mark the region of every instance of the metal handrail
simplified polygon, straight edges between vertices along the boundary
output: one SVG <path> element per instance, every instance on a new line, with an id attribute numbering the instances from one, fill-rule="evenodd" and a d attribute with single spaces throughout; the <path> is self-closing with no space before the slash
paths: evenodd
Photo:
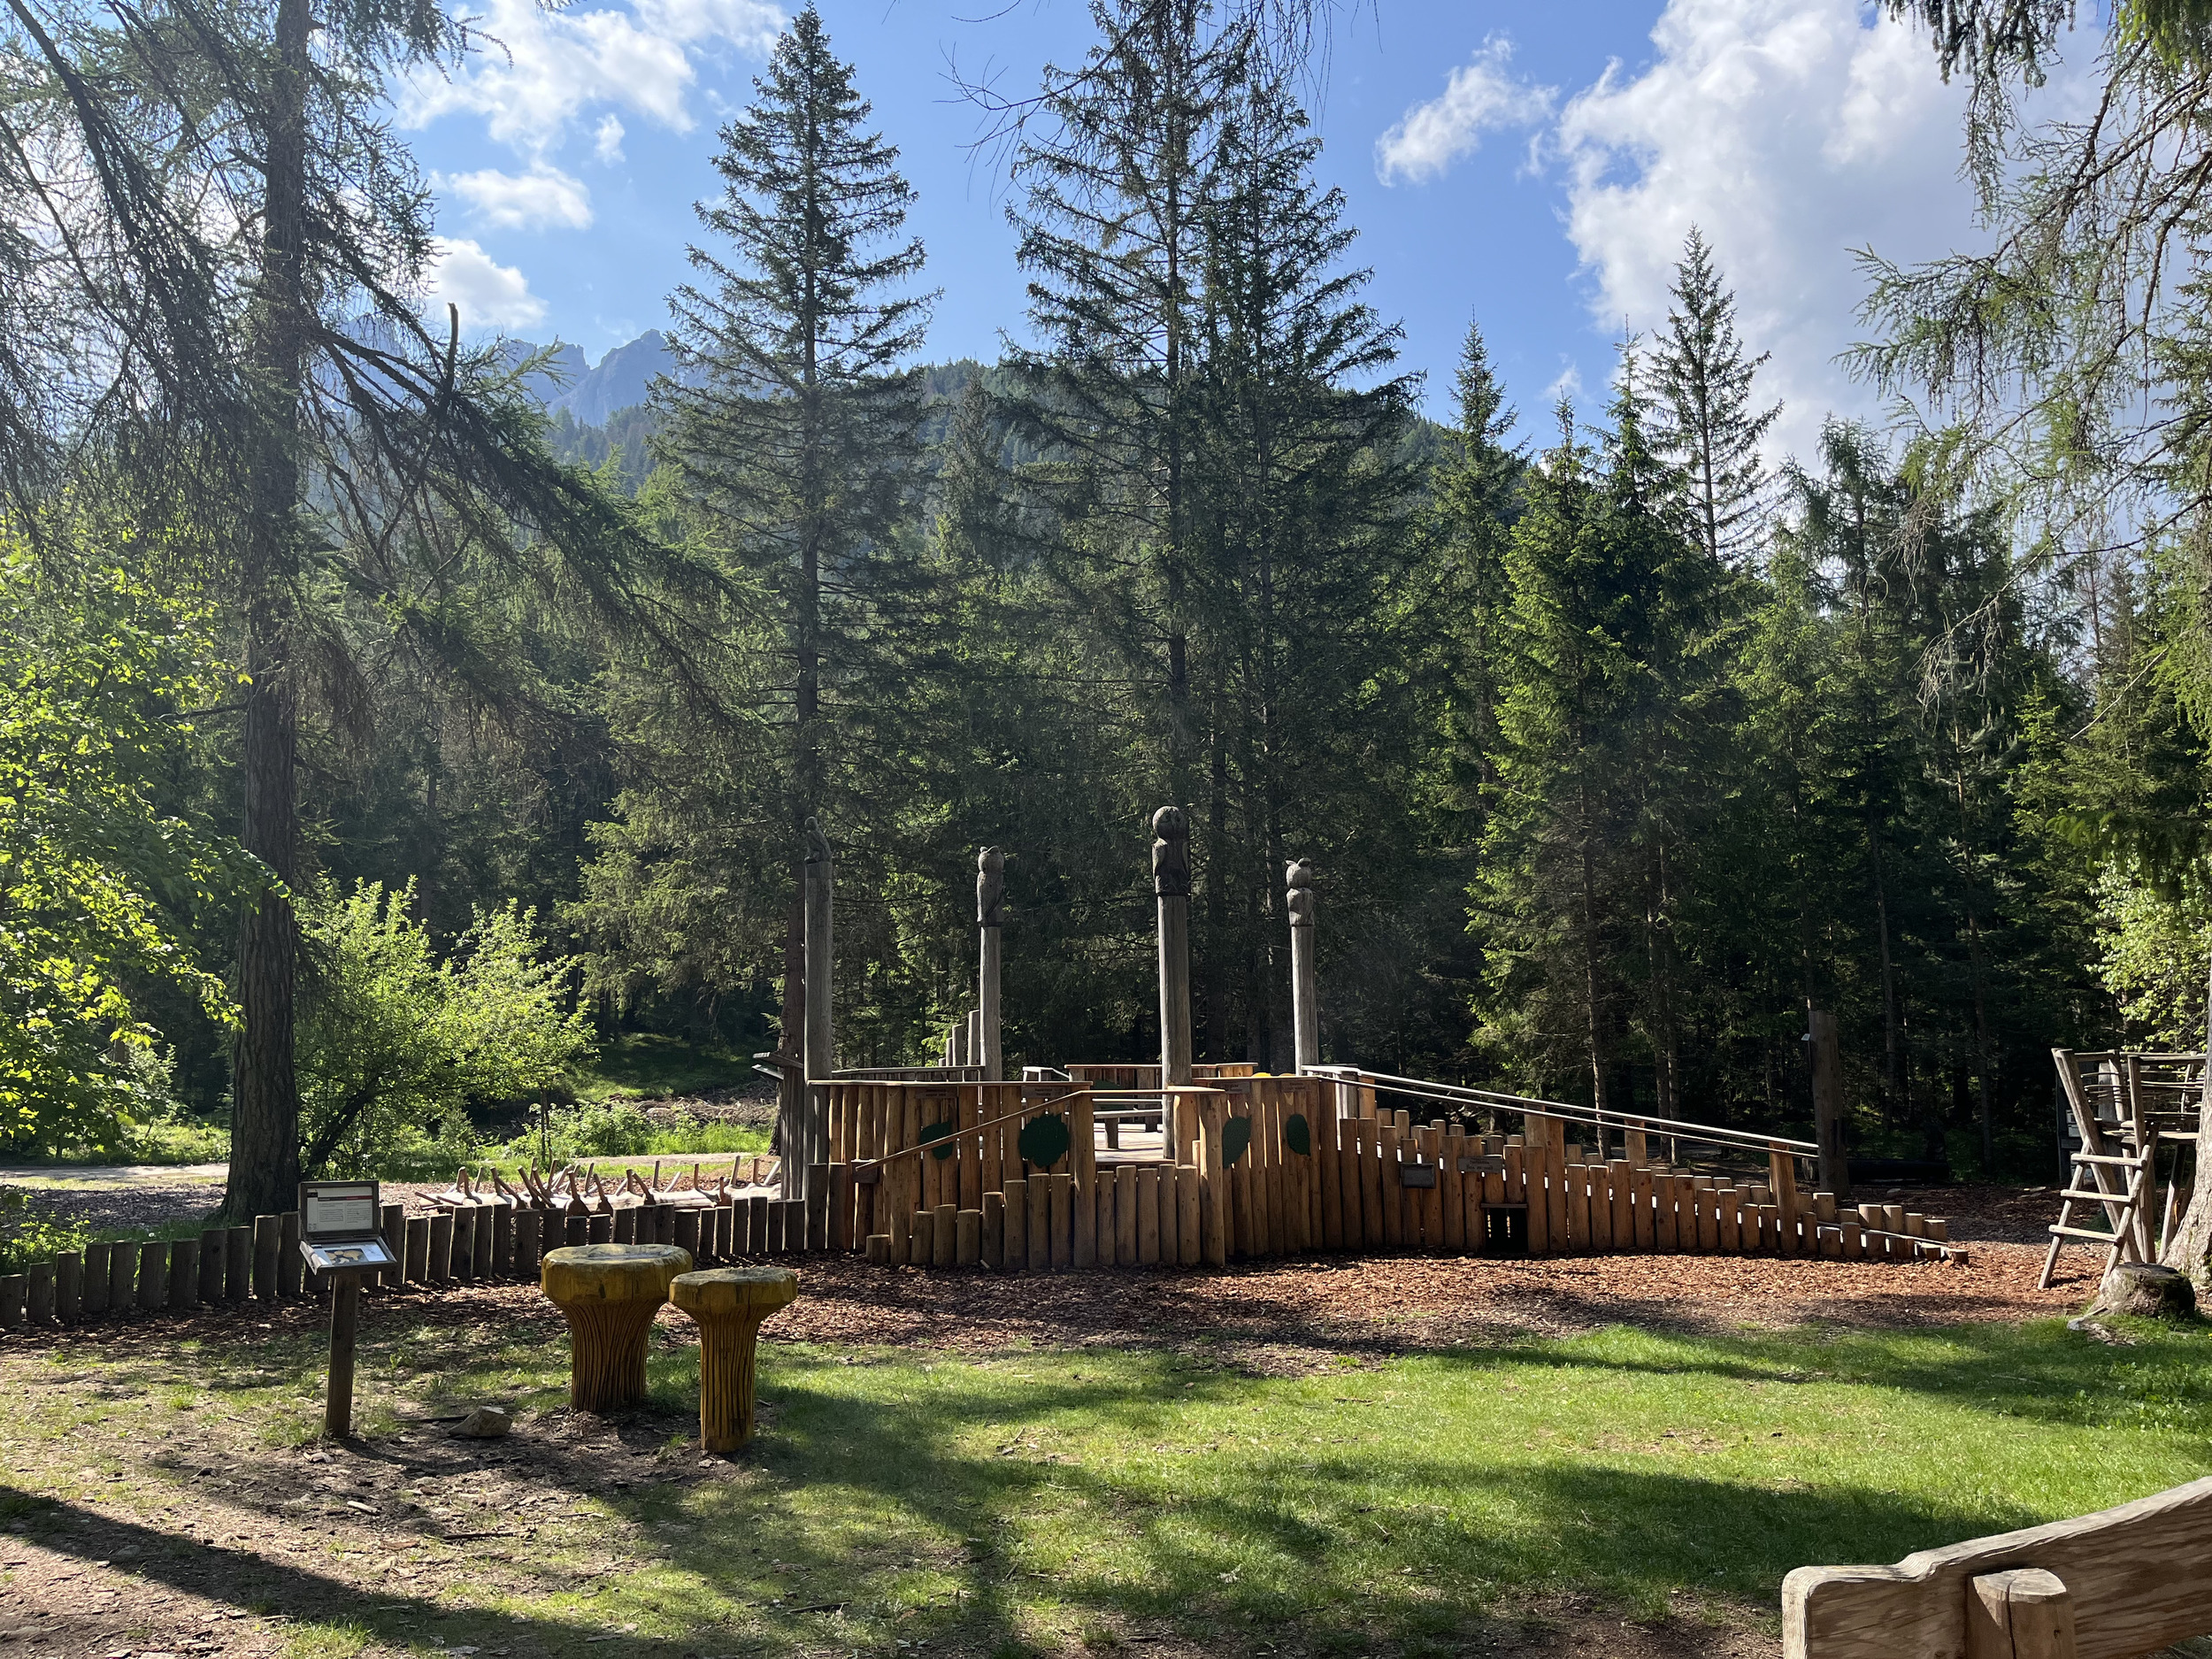
<path id="1" fill-rule="evenodd" d="M 1448 1104 L 1465 1103 L 1494 1107 L 1624 1132 L 1632 1129 L 1662 1133 L 1673 1139 L 1761 1151 L 1780 1148 L 1802 1156 L 1818 1156 L 1818 1143 L 1792 1138 L 1640 1114 L 1601 1111 L 1595 1108 L 1366 1071 L 1357 1067 L 1306 1067 L 1302 1073 L 1325 1079 L 1372 1084 L 1392 1092 L 1433 1099 Z"/>

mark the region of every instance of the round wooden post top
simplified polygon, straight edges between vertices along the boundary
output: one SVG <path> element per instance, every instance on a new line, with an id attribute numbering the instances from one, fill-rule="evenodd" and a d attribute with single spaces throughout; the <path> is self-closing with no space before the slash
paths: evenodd
<path id="1" fill-rule="evenodd" d="M 564 1247 L 546 1253 L 541 1261 L 541 1289 L 557 1305 L 586 1302 L 660 1303 L 668 1299 L 670 1281 L 691 1269 L 690 1253 L 675 1246 L 603 1244 Z"/>
<path id="2" fill-rule="evenodd" d="M 674 1305 L 698 1321 L 746 1314 L 761 1318 L 795 1300 L 798 1291 L 798 1274 L 789 1268 L 763 1267 L 728 1267 L 680 1273 L 671 1283 L 670 1294 Z"/>

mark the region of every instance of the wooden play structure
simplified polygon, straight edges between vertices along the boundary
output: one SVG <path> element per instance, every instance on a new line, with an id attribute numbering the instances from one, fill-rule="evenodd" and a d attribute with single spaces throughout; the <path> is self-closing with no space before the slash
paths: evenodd
<path id="1" fill-rule="evenodd" d="M 1319 1064 L 1313 870 L 1301 860 L 1286 870 L 1296 1072 L 1268 1076 L 1248 1064 L 1194 1063 L 1191 1046 L 1187 824 L 1177 807 L 1152 818 L 1161 1047 L 1157 1063 L 1033 1066 L 1006 1079 L 999 1026 L 1003 857 L 987 848 L 978 856 L 979 990 L 942 1041 L 941 1066 L 835 1070 L 830 1020 L 833 868 L 826 836 L 809 822 L 806 908 L 809 959 L 804 1079 L 788 1080 L 782 1191 L 827 1208 L 827 1245 L 887 1264 L 1033 1271 L 1098 1266 L 1191 1266 L 1337 1250 L 1552 1255 L 1631 1251 L 1799 1255 L 1854 1259 L 1964 1261 L 1941 1217 L 1841 1200 L 1840 1139 L 1806 1141 L 1708 1125 L 1596 1111 L 1577 1105 Z M 1840 1090 L 1816 1087 L 1825 1125 Z M 1684 1148 L 1702 1148 L 1705 1168 L 1684 1162 Z"/>
<path id="2" fill-rule="evenodd" d="M 2182 1169 L 2185 1148 L 2194 1152 L 2207 1080 L 2203 1054 L 2052 1050 L 2073 1134 L 2070 1174 L 2039 1284 L 2048 1287 L 2064 1244 L 2077 1242 L 2104 1251 L 2101 1271 L 2108 1271 L 2116 1263 L 2157 1263 L 2190 1196 Z M 2084 1218 L 2103 1222 L 2101 1228 L 2083 1226 Z"/>
<path id="3" fill-rule="evenodd" d="M 1632 1118 L 1600 1126 L 1594 1147 L 1565 1139 L 1582 1109 L 1333 1068 L 1320 1075 L 1218 1077 L 1208 1083 L 1154 1090 L 1071 1079 L 981 1084 L 843 1079 L 830 1085 L 832 1161 L 817 1174 L 829 1189 L 830 1248 L 864 1250 L 876 1263 L 1024 1271 L 1110 1266 L 1189 1266 L 1320 1252 L 1395 1250 L 1451 1255 L 1659 1253 L 1822 1256 L 1848 1260 L 1965 1260 L 1942 1221 L 1890 1205 L 1841 1206 L 1830 1193 L 1803 1191 L 1797 1170 L 1810 1144 Z M 1697 1173 L 1653 1152 L 1670 1137 L 1707 1139 L 1759 1156 L 1767 1166 L 1756 1179 Z M 1423 1123 L 1382 1102 L 1414 1089 L 1450 1110 Z M 1482 1123 L 1517 1120 L 1518 1133 L 1485 1132 Z"/>
<path id="4" fill-rule="evenodd" d="M 2212 1482 L 2208 1478 L 2098 1513 L 1918 1553 L 1892 1566 L 1798 1568 L 1784 1579 L 1782 1600 L 1786 1659 L 2138 1659 L 2212 1630 Z"/>

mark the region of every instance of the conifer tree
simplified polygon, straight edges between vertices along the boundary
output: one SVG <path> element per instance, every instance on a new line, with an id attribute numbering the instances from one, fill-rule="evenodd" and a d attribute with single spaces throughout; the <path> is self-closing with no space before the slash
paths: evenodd
<path id="1" fill-rule="evenodd" d="M 1778 403 L 1761 411 L 1753 407 L 1753 380 L 1768 355 L 1747 359 L 1736 329 L 1734 294 L 1725 289 L 1701 231 L 1691 227 L 1671 289 L 1674 303 L 1655 357 L 1662 417 L 1654 434 L 1655 448 L 1681 472 L 1694 512 L 1693 531 L 1709 558 L 1734 563 L 1747 557 L 1757 529 L 1768 476 L 1758 447 L 1781 411 Z"/>
<path id="2" fill-rule="evenodd" d="M 1486 825 L 1471 917 L 1488 953 L 1479 1040 L 1536 1071 L 1532 1082 L 1563 1080 L 1579 1068 L 1598 1108 L 1610 1109 L 1622 1005 L 1623 895 L 1632 888 L 1635 762 L 1627 714 L 1636 695 L 1642 618 L 1637 595 L 1615 561 L 1622 544 L 1608 533 L 1606 504 L 1594 456 L 1577 433 L 1573 408 L 1563 401 L 1557 411 L 1560 439 L 1529 472 L 1507 562 L 1513 597 L 1499 710 L 1498 802 Z"/>
<path id="3" fill-rule="evenodd" d="M 1079 526 L 1070 541 L 1082 576 L 1117 588 L 1125 648 L 1141 674 L 1158 687 L 1159 705 L 1149 719 L 1168 799 L 1190 800 L 1197 745 L 1190 670 L 1192 390 L 1205 232 L 1202 184 L 1225 94 L 1244 70 L 1248 32 L 1217 33 L 1203 0 L 1092 0 L 1099 40 L 1079 73 L 1046 73 L 1057 88 L 1018 151 L 1013 166 L 1026 199 L 1013 214 L 1040 350 L 1011 354 L 1028 391 L 1021 411 L 1033 434 L 1066 461 L 1032 477 Z"/>
<path id="4" fill-rule="evenodd" d="M 690 250 L 702 280 L 674 295 L 681 356 L 693 375 L 658 388 L 668 424 L 659 447 L 711 541 L 761 587 L 775 621 L 773 695 L 790 712 L 776 718 L 778 821 L 793 880 L 784 949 L 784 1045 L 795 1052 L 803 979 L 799 888 L 806 817 L 833 818 L 860 722 L 889 710 L 864 689 L 887 666 L 881 654 L 920 578 L 897 539 L 912 510 L 911 472 L 920 449 L 920 373 L 897 366 L 921 345 L 930 300 L 910 288 L 925 262 L 919 240 L 899 240 L 912 191 L 896 170 L 897 150 L 866 127 L 872 108 L 855 90 L 850 66 L 834 58 L 818 12 L 809 5 L 785 31 L 749 107 L 723 128 L 716 165 L 726 188 L 698 212 L 721 245 Z"/>
<path id="5" fill-rule="evenodd" d="M 1303 854 L 1327 858 L 1340 825 L 1359 814 L 1335 805 L 1403 760 L 1408 710 L 1376 693 L 1402 653 L 1388 596 L 1407 566 L 1392 535 L 1414 483 L 1409 467 L 1386 458 L 1409 409 L 1410 381 L 1393 374 L 1399 334 L 1359 297 L 1370 273 L 1344 265 L 1356 234 L 1342 222 L 1343 195 L 1313 180 L 1319 144 L 1286 88 L 1263 76 L 1234 87 L 1227 101 L 1205 185 L 1202 288 L 1192 395 L 1194 623 L 1210 715 L 1209 847 L 1202 864 L 1205 949 L 1202 963 L 1211 1055 L 1227 1057 L 1232 980 L 1239 981 L 1248 1054 L 1271 1064 L 1288 1064 L 1280 1000 L 1280 875 L 1294 833 Z M 1372 889 L 1354 869 L 1386 867 L 1386 849 L 1370 823 L 1354 868 L 1336 867 L 1351 891 Z"/>
<path id="6" fill-rule="evenodd" d="M 1520 449 L 1507 442 L 1517 419 L 1495 376 L 1479 324 L 1470 323 L 1455 381 L 1457 418 L 1451 447 L 1431 475 L 1432 501 L 1425 526 L 1435 565 L 1436 599 L 1451 625 L 1440 634 L 1450 649 L 1441 716 L 1453 776 L 1447 784 L 1449 810 L 1478 833 L 1486 795 L 1497 782 L 1492 760 L 1496 749 L 1500 657 L 1509 597 L 1505 566 L 1518 488 L 1527 463 Z"/>

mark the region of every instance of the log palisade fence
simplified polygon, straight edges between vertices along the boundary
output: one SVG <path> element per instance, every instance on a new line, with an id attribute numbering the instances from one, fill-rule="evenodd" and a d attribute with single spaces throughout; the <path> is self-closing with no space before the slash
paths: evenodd
<path id="1" fill-rule="evenodd" d="M 828 1085 L 827 1161 L 807 1169 L 802 1200 L 752 1191 L 606 1192 L 552 1204 L 509 1194 L 462 1198 L 419 1214 L 385 1205 L 384 1235 L 400 1265 L 384 1286 L 442 1289 L 482 1281 L 534 1281 L 544 1249 L 590 1242 L 679 1244 L 704 1265 L 805 1251 L 863 1251 L 877 1263 L 1031 1271 L 1101 1266 L 1194 1266 L 1337 1250 L 1544 1256 L 1626 1253 L 1790 1255 L 1892 1261 L 1967 1259 L 1941 1220 L 1886 1203 L 1841 1208 L 1828 1192 L 1800 1193 L 1795 1143 L 1770 1147 L 1765 1181 L 1695 1173 L 1647 1156 L 1650 1136 L 1624 1119 L 1620 1157 L 1586 1156 L 1562 1118 L 1523 1109 L 1524 1133 L 1486 1134 L 1379 1108 L 1372 1084 L 1327 1078 L 1241 1075 L 1225 1064 L 1198 1086 L 1158 1089 L 1156 1067 L 1069 1067 L 1075 1079 L 1010 1082 L 841 1077 Z M 296 1212 L 180 1240 L 101 1243 L 0 1280 L 0 1330 L 78 1324 L 88 1318 L 279 1302 L 319 1294 L 303 1281 Z M 1120 1130 L 1146 1117 L 1171 1126 L 1157 1151 L 1119 1150 Z M 1112 1094 L 1102 1116 L 1099 1090 L 1141 1090 L 1149 1110 Z"/>
<path id="2" fill-rule="evenodd" d="M 675 1244 L 703 1266 L 826 1248 L 829 1233 L 828 1171 L 819 1166 L 809 1199 L 786 1201 L 759 1192 L 728 1194 L 677 1191 L 648 1199 L 634 1192 L 605 1192 L 559 1204 L 490 1194 L 411 1215 L 401 1202 L 384 1205 L 381 1231 L 400 1267 L 385 1271 L 380 1286 L 438 1291 L 486 1282 L 537 1282 L 542 1252 L 564 1245 L 604 1242 Z M 189 1313 L 318 1299 L 322 1288 L 305 1279 L 297 1211 L 180 1240 L 97 1243 L 0 1279 L 0 1330 L 44 1329 L 106 1317 Z"/>
<path id="3" fill-rule="evenodd" d="M 1374 1088 L 1314 1077 L 1250 1076 L 1158 1091 L 1158 1110 L 1173 1135 L 1156 1155 L 1118 1155 L 1098 1144 L 1098 1110 L 1087 1082 L 960 1083 L 849 1079 L 830 1086 L 829 1245 L 883 1263 L 1020 1270 L 1207 1263 L 1337 1250 L 1552 1255 L 1633 1252 L 1819 1256 L 1847 1260 L 1966 1260 L 1942 1221 L 1887 1204 L 1840 1209 L 1832 1194 L 1799 1192 L 1794 1150 L 1776 1146 L 1763 1182 L 1695 1174 L 1648 1157 L 1645 1133 L 1628 1129 L 1624 1156 L 1600 1161 L 1565 1140 L 1565 1122 L 1527 1112 L 1524 1134 L 1486 1135 L 1379 1109 Z"/>

